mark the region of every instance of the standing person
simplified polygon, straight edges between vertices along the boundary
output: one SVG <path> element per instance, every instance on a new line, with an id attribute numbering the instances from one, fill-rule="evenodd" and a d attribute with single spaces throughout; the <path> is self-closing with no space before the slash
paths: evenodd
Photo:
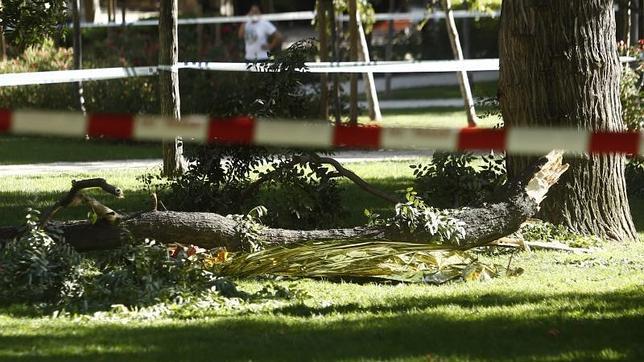
<path id="1" fill-rule="evenodd" d="M 245 58 L 247 62 L 267 61 L 269 57 L 268 52 L 276 48 L 281 44 L 282 36 L 273 24 L 266 20 L 261 19 L 261 11 L 259 5 L 252 5 L 248 14 L 251 18 L 251 20 L 240 26 L 238 34 L 239 38 L 243 38 L 245 42 Z"/>

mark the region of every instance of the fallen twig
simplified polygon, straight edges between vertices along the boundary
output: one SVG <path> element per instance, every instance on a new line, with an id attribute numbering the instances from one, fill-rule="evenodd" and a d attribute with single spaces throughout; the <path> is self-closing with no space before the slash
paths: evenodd
<path id="1" fill-rule="evenodd" d="M 577 253 L 592 253 L 596 250 L 588 248 L 579 248 L 571 247 L 563 243 L 558 241 L 546 242 L 530 241 L 526 241 L 522 239 L 516 238 L 502 238 L 489 244 L 491 246 L 519 248 L 526 250 L 530 250 L 525 247 L 533 249 L 555 250 L 562 251 L 572 252 Z"/>

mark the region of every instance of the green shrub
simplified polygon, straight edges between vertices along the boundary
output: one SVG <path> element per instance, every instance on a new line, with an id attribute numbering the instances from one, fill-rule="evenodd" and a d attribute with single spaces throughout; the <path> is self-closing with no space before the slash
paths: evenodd
<path id="1" fill-rule="evenodd" d="M 627 47 L 621 42 L 619 47 L 620 55 L 636 57 L 637 61 L 624 67 L 622 75 L 620 93 L 620 99 L 622 106 L 622 113 L 624 121 L 629 130 L 640 131 L 644 130 L 644 62 L 642 61 L 643 47 Z M 630 196 L 644 197 L 644 158 L 638 154 L 629 158 L 626 166 L 625 175 L 628 191 Z"/>
<path id="2" fill-rule="evenodd" d="M 629 67 L 624 67 L 622 75 L 620 93 L 620 98 L 622 106 L 622 113 L 624 121 L 628 128 L 632 130 L 635 130 L 644 128 L 644 87 L 642 87 L 642 77 L 644 73 L 640 70 L 639 72 Z M 639 67 L 644 69 L 644 63 Z"/>
<path id="3" fill-rule="evenodd" d="M 430 163 L 425 165 L 412 165 L 416 179 L 416 189 L 424 200 L 432 206 L 443 208 L 453 208 L 465 205 L 475 205 L 479 204 L 487 199 L 504 184 L 507 179 L 505 168 L 505 160 L 492 154 L 479 156 L 471 153 L 435 153 Z"/>
<path id="4" fill-rule="evenodd" d="M 29 46 L 41 43 L 44 37 L 59 37 L 63 35 L 65 28 L 59 25 L 66 21 L 67 9 L 67 1 L 63 0 L 33 1 L 35 0 L 3 0 L 0 9 L 0 24 L 4 30 L 8 44 L 16 47 L 19 51 L 24 49 Z"/>
<path id="5" fill-rule="evenodd" d="M 75 282 L 69 282 L 76 278 L 81 258 L 73 249 L 58 236 L 44 232 L 38 225 L 38 213 L 31 209 L 26 219 L 26 230 L 23 236 L 7 243 L 0 249 L 0 303 L 5 304 L 22 302 L 27 303 L 56 302 L 69 296 L 79 292 Z"/>
<path id="6" fill-rule="evenodd" d="M 116 80 L 84 82 L 84 97 L 87 112 L 157 113 L 159 108 L 158 95 L 157 77 L 136 77 Z M 10 87 L 0 87 L 0 108 L 7 108 L 16 109 L 27 108 L 61 110 L 79 110 L 79 97 L 76 87 L 76 83 L 36 85 Z M 18 57 L 5 62 L 0 62 L 0 73 L 29 72 L 60 70 L 68 70 L 72 68 L 73 60 L 72 49 L 56 47 L 53 41 L 49 39 L 38 45 L 29 47 Z M 85 66 L 92 67 L 91 63 Z"/>
<path id="7" fill-rule="evenodd" d="M 71 110 L 77 108 L 78 96 L 74 94 L 74 87 L 70 84 L 51 84 L 49 85 L 35 85 L 11 87 L 0 87 L 0 108 L 41 108 L 63 110 Z M 66 70 L 71 69 L 73 65 L 73 57 L 71 49 L 56 47 L 51 39 L 47 39 L 41 45 L 29 46 L 19 57 L 0 63 L 0 73 L 9 73 Z"/>
<path id="8" fill-rule="evenodd" d="M 186 174 L 174 180 L 170 186 L 171 192 L 166 196 L 170 208 L 187 211 L 207 211 L 225 214 L 244 214 L 257 205 L 264 205 L 270 210 L 265 222 L 272 226 L 302 228 L 313 228 L 327 226 L 337 222 L 342 214 L 339 192 L 332 169 L 309 162 L 294 162 L 298 158 L 308 155 L 312 152 L 293 149 L 272 149 L 260 147 L 242 147 L 211 145 L 192 148 L 187 153 L 192 164 Z M 317 111 L 317 94 L 306 91 L 301 84 L 311 76 L 296 72 L 314 55 L 315 47 L 311 41 L 303 41 L 295 44 L 285 51 L 275 55 L 273 63 L 256 65 L 263 73 L 247 73 L 240 76 L 203 77 L 187 84 L 197 92 L 226 89 L 220 92 L 203 96 L 214 100 L 207 103 L 209 112 L 222 116 L 248 114 L 263 117 L 304 118 Z M 199 107 L 194 100 L 188 100 L 189 108 Z M 265 180 L 261 184 L 253 183 L 258 178 Z M 206 82 L 213 82 L 209 87 Z"/>
<path id="9" fill-rule="evenodd" d="M 214 287 L 218 278 L 204 268 L 205 250 L 194 247 L 188 248 L 176 247 L 171 255 L 167 246 L 150 241 L 129 243 L 117 249 L 81 255 L 55 233 L 43 231 L 38 225 L 37 211 L 31 211 L 27 216 L 26 230 L 23 236 L 7 243 L 0 250 L 0 304 L 27 303 L 40 303 L 77 310 L 85 310 L 109 307 L 113 304 L 122 304 L 128 306 L 151 304 L 185 295 L 197 295 Z"/>
<path id="10" fill-rule="evenodd" d="M 190 153 L 191 166 L 187 172 L 170 183 L 168 192 L 163 194 L 169 208 L 184 211 L 205 211 L 223 214 L 244 214 L 257 205 L 265 205 L 270 213 L 263 219 L 267 225 L 288 228 L 315 228 L 329 226 L 337 223 L 345 211 L 342 207 L 338 183 L 333 179 L 334 173 L 327 167 L 309 163 L 299 164 L 291 164 L 294 158 L 300 157 L 301 153 L 293 150 L 240 147 L 207 146 L 194 148 Z M 259 177 L 266 180 L 261 183 L 254 183 Z"/>

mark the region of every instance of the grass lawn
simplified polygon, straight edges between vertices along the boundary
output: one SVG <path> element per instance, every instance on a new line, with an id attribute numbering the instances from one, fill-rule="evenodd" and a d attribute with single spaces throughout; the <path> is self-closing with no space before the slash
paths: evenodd
<path id="1" fill-rule="evenodd" d="M 623 244 L 602 244 L 602 250 L 587 256 L 545 251 L 515 254 L 511 266 L 526 269 L 520 277 L 503 277 L 486 282 L 456 283 L 441 286 L 343 283 L 315 280 L 299 280 L 296 287 L 309 295 L 302 300 L 268 300 L 260 302 L 243 302 L 227 307 L 202 309 L 190 318 L 151 318 L 142 313 L 54 317 L 39 315 L 33 308 L 18 306 L 0 309 L 0 361 L 122 360 L 128 361 L 185 360 L 262 360 L 285 361 L 320 360 L 464 361 L 621 360 L 642 361 L 644 355 L 644 242 Z M 45 207 L 67 189 L 71 178 L 104 177 L 124 188 L 128 198 L 107 203 L 122 209 L 137 210 L 147 205 L 145 193 L 133 178 L 147 170 L 132 171 L 0 178 L 0 219 L 3 224 L 16 222 L 23 216 L 15 211 L 28 206 Z M 350 168 L 373 183 L 392 191 L 403 189 L 413 181 L 407 162 L 384 162 L 372 164 L 351 164 Z M 364 222 L 361 212 L 364 207 L 387 208 L 383 203 L 347 186 L 351 223 Z M 483 261 L 508 265 L 510 254 L 480 255 Z M 267 282 L 260 280 L 237 281 L 242 289 L 251 292 L 259 289 Z M 634 202 L 638 230 L 644 231 L 642 202 Z M 77 209 L 64 217 L 84 217 L 85 210 Z M 281 281 L 281 285 L 290 285 L 293 281 Z"/>
<path id="2" fill-rule="evenodd" d="M 379 99 L 384 100 L 438 99 L 461 98 L 462 96 L 458 86 L 427 86 L 423 87 L 420 87 L 392 90 L 388 96 L 383 91 L 378 93 Z M 472 89 L 473 96 L 479 98 L 496 96 L 497 90 L 497 81 L 488 81 L 486 82 L 474 82 Z M 364 94 L 362 94 L 360 99 L 364 100 L 365 98 Z"/>
<path id="3" fill-rule="evenodd" d="M 512 255 L 512 266 L 526 270 L 518 277 L 502 277 L 485 282 L 451 283 L 443 286 L 336 282 L 321 280 L 298 280 L 296 288 L 307 295 L 296 300 L 274 299 L 251 302 L 237 301 L 218 308 L 192 305 L 193 314 L 181 313 L 182 306 L 174 305 L 175 317 L 155 317 L 149 311 L 56 317 L 39 314 L 33 306 L 0 307 L 0 361 L 72 361 L 247 360 L 299 361 L 318 360 L 366 361 L 371 360 L 412 361 L 581 361 L 644 361 L 644 244 L 640 241 L 626 244 L 603 243 L 595 253 L 581 255 L 548 251 L 524 252 Z M 45 209 L 68 190 L 72 179 L 103 177 L 125 190 L 126 198 L 118 201 L 100 193 L 94 195 L 119 211 L 135 211 L 148 207 L 148 198 L 136 176 L 159 170 L 107 170 L 93 173 L 0 177 L 0 225 L 20 224 L 26 207 Z M 159 157 L 157 145 L 136 146 L 78 141 L 59 141 L 43 138 L 1 137 L 0 142 L 0 164 L 106 159 Z M 347 166 L 378 187 L 394 192 L 412 185 L 413 179 L 409 164 L 426 160 L 419 159 L 411 162 L 354 163 Z M 415 110 L 386 114 L 385 124 L 453 126 L 455 121 L 465 123 L 463 112 L 454 110 Z M 342 185 L 348 213 L 345 225 L 356 225 L 366 222 L 362 209 L 389 210 L 388 205 L 346 183 Z M 644 201 L 632 199 L 633 214 L 642 239 L 644 235 Z M 508 265 L 511 253 L 480 254 L 483 262 Z M 266 280 L 239 280 L 237 285 L 245 291 L 254 292 L 266 285 Z M 86 209 L 78 208 L 62 211 L 60 218 L 72 219 L 85 217 Z M 294 281 L 278 281 L 279 285 L 288 286 Z"/>
<path id="4" fill-rule="evenodd" d="M 23 308 L 0 309 L 0 361 L 118 360 L 123 361 L 195 360 L 261 360 L 284 361 L 332 360 L 353 361 L 378 360 L 405 361 L 602 361 L 624 360 L 637 361 L 644 360 L 644 285 L 644 242 L 621 245 L 605 245 L 603 251 L 590 255 L 575 255 L 552 252 L 523 253 L 515 255 L 513 265 L 523 267 L 526 271 L 522 276 L 501 278 L 486 282 L 458 283 L 443 286 L 334 283 L 326 281 L 302 280 L 297 286 L 310 295 L 302 301 L 270 301 L 227 308 L 203 310 L 193 320 L 161 318 L 147 320 L 137 313 L 127 316 L 96 317 L 88 316 L 55 318 L 31 315 Z M 239 286 L 248 291 L 259 289 L 263 281 L 241 281 Z M 503 255 L 484 259 L 506 264 L 509 256 Z"/>

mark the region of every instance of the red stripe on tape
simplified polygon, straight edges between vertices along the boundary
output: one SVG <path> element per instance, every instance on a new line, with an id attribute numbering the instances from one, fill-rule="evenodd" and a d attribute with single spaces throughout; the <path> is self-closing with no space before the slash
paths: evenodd
<path id="1" fill-rule="evenodd" d="M 376 149 L 380 148 L 381 131 L 381 127 L 377 126 L 368 126 L 364 127 L 360 126 L 335 126 L 334 133 L 333 145 L 337 147 L 350 147 L 372 149 Z"/>
<path id="2" fill-rule="evenodd" d="M 485 150 L 504 151 L 506 147 L 506 129 L 495 129 L 473 128 L 464 128 L 459 131 L 458 146 L 458 150 L 464 151 L 465 150 Z"/>
<path id="3" fill-rule="evenodd" d="M 239 144 L 252 144 L 254 139 L 255 127 L 255 121 L 252 117 L 244 116 L 240 116 L 223 119 L 221 118 L 211 118 L 209 126 L 208 137 L 208 142 L 219 142 Z"/>
<path id="4" fill-rule="evenodd" d="M 637 154 L 639 150 L 640 137 L 639 133 L 633 132 L 626 132 L 622 133 L 614 132 L 597 132 L 592 134 L 590 142 L 590 153 L 614 153 Z"/>
<path id="5" fill-rule="evenodd" d="M 0 109 L 0 132 L 9 132 L 9 131 L 11 127 L 12 116 L 12 112 L 10 110 L 4 109 Z"/>
<path id="6" fill-rule="evenodd" d="M 134 118 L 132 115 L 124 114 L 91 114 L 89 117 L 89 123 L 87 127 L 87 132 L 90 137 L 103 137 L 117 139 L 129 139 L 133 138 Z"/>

